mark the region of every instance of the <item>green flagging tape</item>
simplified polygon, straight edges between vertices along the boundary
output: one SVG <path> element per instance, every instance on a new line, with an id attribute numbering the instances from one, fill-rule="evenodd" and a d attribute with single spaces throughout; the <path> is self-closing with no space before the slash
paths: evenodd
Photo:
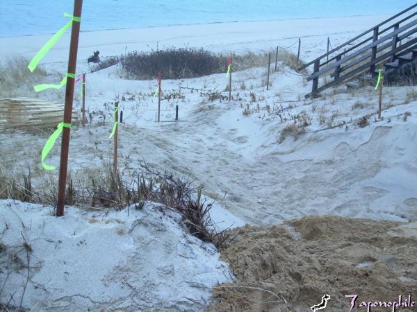
<path id="1" fill-rule="evenodd" d="M 228 67 L 226 75 L 226 79 L 230 73 L 232 64 L 229 64 Z"/>
<path id="2" fill-rule="evenodd" d="M 67 77 L 75 78 L 75 74 L 69 73 L 67 73 L 66 77 L 63 78 L 60 84 L 43 84 L 34 86 L 34 90 L 37 92 L 44 91 L 42 90 L 49 89 L 61 89 L 67 82 Z"/>
<path id="3" fill-rule="evenodd" d="M 155 94 L 154 92 L 154 97 L 156 97 L 159 93 L 159 87 L 160 86 L 156 87 Z"/>
<path id="4" fill-rule="evenodd" d="M 383 69 L 379 69 L 379 73 L 377 83 L 375 89 L 376 90 L 378 90 L 379 86 L 381 82 L 382 78 Z"/>
<path id="5" fill-rule="evenodd" d="M 70 17 L 72 19 L 61 29 L 50 39 L 48 41 L 38 52 L 33 58 L 29 64 L 28 67 L 31 72 L 33 72 L 36 68 L 38 64 L 48 52 L 56 43 L 63 35 L 66 31 L 72 24 L 75 20 L 75 22 L 80 22 L 82 18 L 78 17 L 75 17 L 66 13 L 64 13 L 65 18 L 66 17 Z"/>
<path id="6" fill-rule="evenodd" d="M 45 144 L 42 150 L 41 159 L 42 167 L 46 170 L 52 170 L 56 169 L 56 167 L 45 164 L 44 160 L 54 146 L 57 139 L 63 131 L 63 127 L 70 128 L 71 128 L 71 124 L 62 122 L 58 124 L 58 127 L 54 132 L 49 138 Z"/>
<path id="7" fill-rule="evenodd" d="M 109 137 L 110 138 L 112 138 L 114 135 L 117 127 L 119 123 L 119 121 L 118 121 L 116 122 L 115 122 L 113 127 L 112 132 Z"/>
<path id="8" fill-rule="evenodd" d="M 80 96 L 82 99 L 83 95 L 83 86 L 84 86 L 87 84 L 83 82 L 81 85 Z"/>
<path id="9" fill-rule="evenodd" d="M 112 116 L 114 117 L 118 111 L 119 110 L 119 106 L 118 105 L 115 109 L 115 110 Z"/>

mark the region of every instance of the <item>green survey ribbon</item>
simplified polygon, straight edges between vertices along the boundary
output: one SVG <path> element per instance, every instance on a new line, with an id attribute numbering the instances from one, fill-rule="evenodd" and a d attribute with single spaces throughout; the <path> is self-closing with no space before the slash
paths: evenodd
<path id="1" fill-rule="evenodd" d="M 49 89 L 61 89 L 67 82 L 67 78 L 70 77 L 75 79 L 75 74 L 69 73 L 67 73 L 66 77 L 63 78 L 60 84 L 43 84 L 34 86 L 34 90 L 37 92 L 44 91 L 42 90 Z"/>
<path id="2" fill-rule="evenodd" d="M 114 135 L 117 127 L 119 123 L 119 121 L 115 122 L 111 133 L 109 137 L 110 138 L 112 138 Z M 119 109 L 119 107 L 116 107 L 114 112 L 112 116 L 114 117 L 118 111 Z"/>
<path id="3" fill-rule="evenodd" d="M 79 17 L 75 17 L 66 13 L 64 13 L 64 16 L 72 19 L 61 29 L 50 39 L 48 41 L 38 52 L 33 58 L 29 64 L 28 67 L 31 72 L 33 72 L 36 68 L 38 64 L 48 52 L 56 43 L 63 35 L 66 31 L 72 24 L 74 22 L 81 22 L 81 18 Z"/>
<path id="4" fill-rule="evenodd" d="M 154 97 L 156 97 L 159 93 L 159 87 L 160 86 L 156 87 L 155 94 L 154 92 Z"/>
<path id="5" fill-rule="evenodd" d="M 231 66 L 233 65 L 229 64 L 231 65 L 228 65 L 227 73 L 226 74 L 226 79 L 229 75 L 231 70 Z"/>
<path id="6" fill-rule="evenodd" d="M 379 73 L 377 83 L 375 87 L 375 90 L 378 90 L 379 86 L 381 82 L 382 78 L 383 69 L 379 69 Z"/>
<path id="7" fill-rule="evenodd" d="M 115 122 L 111 133 L 109 137 L 110 138 L 112 138 L 114 135 L 117 127 L 119 123 L 119 121 Z"/>
<path id="8" fill-rule="evenodd" d="M 52 170 L 56 169 L 56 167 L 45 164 L 44 160 L 48 155 L 54 146 L 57 139 L 63 131 L 63 127 L 70 128 L 71 128 L 71 124 L 63 122 L 59 123 L 57 128 L 51 136 L 49 137 L 42 150 L 41 159 L 42 167 L 46 170 Z"/>

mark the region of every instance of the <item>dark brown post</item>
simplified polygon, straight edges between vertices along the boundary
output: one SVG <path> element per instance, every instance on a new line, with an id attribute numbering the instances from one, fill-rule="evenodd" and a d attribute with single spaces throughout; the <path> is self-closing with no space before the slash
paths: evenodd
<path id="1" fill-rule="evenodd" d="M 301 44 L 301 38 L 299 38 L 299 44 L 298 48 L 297 61 L 301 60 L 300 59 Z"/>
<path id="2" fill-rule="evenodd" d="M 85 89 L 86 91 L 85 84 L 86 80 L 85 78 L 86 74 L 84 73 L 83 74 L 82 92 L 82 95 L 83 93 L 82 100 L 82 126 L 85 127 L 85 96 L 86 98 Z"/>
<path id="3" fill-rule="evenodd" d="M 371 57 L 371 62 L 375 60 L 377 55 L 377 46 L 376 46 L 372 48 Z M 379 29 L 377 26 L 373 31 L 373 42 L 377 41 L 378 39 Z M 375 64 L 372 64 L 370 67 L 370 72 L 373 78 L 376 74 L 375 71 L 376 67 Z"/>
<path id="4" fill-rule="evenodd" d="M 277 70 L 277 66 L 278 56 L 279 48 L 277 45 L 276 52 L 275 69 L 275 73 Z"/>
<path id="5" fill-rule="evenodd" d="M 179 108 L 177 104 L 176 106 L 176 117 L 175 119 L 177 122 L 178 118 L 178 112 Z"/>
<path id="6" fill-rule="evenodd" d="M 65 195 L 68 162 L 70 135 L 70 129 L 66 127 L 63 127 L 60 164 L 58 192 L 58 199 L 56 216 L 64 216 Z M 70 46 L 68 69 L 67 73 L 76 74 L 76 67 L 78 47 L 79 38 L 80 22 L 73 21 L 72 26 Z M 71 124 L 74 89 L 74 78 L 67 77 L 66 90 L 64 114 L 64 123 Z M 83 0 L 74 0 L 74 7 L 73 16 L 81 18 L 82 6 Z"/>
<path id="7" fill-rule="evenodd" d="M 318 83 L 319 77 L 317 77 L 313 79 L 312 90 L 312 97 L 315 97 L 317 95 Z M 320 67 L 320 59 L 316 59 L 314 63 L 314 73 L 317 73 L 319 71 Z"/>
<path id="8" fill-rule="evenodd" d="M 115 112 L 114 117 L 115 115 L 114 121 L 116 126 L 114 136 L 114 145 L 113 164 L 113 172 L 116 177 L 117 171 L 117 165 L 118 157 L 117 159 L 118 153 L 118 132 L 119 124 L 118 126 L 119 117 L 118 119 L 119 114 L 119 110 L 118 112 L 119 107 L 119 103 L 117 100 L 115 103 Z"/>
<path id="9" fill-rule="evenodd" d="M 160 112 L 161 96 L 161 72 L 159 72 L 158 77 L 158 122 L 160 122 Z"/>
<path id="10" fill-rule="evenodd" d="M 268 66 L 267 81 L 267 90 L 269 90 L 269 86 L 270 70 L 271 55 L 269 52 L 268 57 Z"/>

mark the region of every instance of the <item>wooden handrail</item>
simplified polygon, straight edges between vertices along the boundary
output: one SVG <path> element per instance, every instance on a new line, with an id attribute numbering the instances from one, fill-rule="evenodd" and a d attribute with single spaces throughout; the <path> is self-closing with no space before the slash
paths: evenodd
<path id="1" fill-rule="evenodd" d="M 375 65 L 391 56 L 392 53 L 403 52 L 409 48 L 417 44 L 417 38 L 415 38 L 400 46 L 395 49 L 384 54 L 379 56 L 373 60 L 354 69 L 354 70 L 347 73 L 338 80 L 334 80 L 324 85 L 319 88 L 315 89 L 314 93 L 318 93 L 328 88 L 337 84 L 342 80 L 346 80 L 353 77 L 357 74 L 368 68 L 373 65 Z M 312 96 L 313 92 L 305 96 L 307 97 Z"/>
<path id="2" fill-rule="evenodd" d="M 323 63 L 321 63 L 321 67 L 322 67 L 330 63 L 339 57 L 353 50 L 369 41 L 373 40 L 373 36 L 371 36 L 352 47 L 333 57 L 327 61 Z M 400 24 L 417 15 L 417 12 L 416 12 L 397 22 L 396 23 L 396 24 Z M 378 36 L 384 33 L 393 28 L 394 28 L 395 24 L 394 24 L 390 26 L 379 32 L 378 31 Z M 377 27 L 373 28 L 376 29 Z"/>
<path id="3" fill-rule="evenodd" d="M 313 80 L 311 79 L 317 78 L 327 72 L 359 55 L 368 50 L 387 40 L 392 38 L 402 32 L 417 24 L 417 20 L 415 20 L 399 28 L 395 31 L 373 42 L 351 54 L 336 62 L 330 66 L 327 67 L 314 73 L 307 78 L 308 81 Z M 321 58 L 319 58 L 315 60 L 319 60 Z"/>
<path id="4" fill-rule="evenodd" d="M 315 63 L 318 60 L 320 60 L 348 45 L 353 42 L 371 32 L 376 28 L 378 28 L 402 15 L 416 7 L 417 7 L 417 3 L 404 10 L 384 21 L 370 29 L 360 34 L 352 39 L 326 53 L 312 61 L 304 65 L 298 69 L 299 71 L 304 69 Z"/>

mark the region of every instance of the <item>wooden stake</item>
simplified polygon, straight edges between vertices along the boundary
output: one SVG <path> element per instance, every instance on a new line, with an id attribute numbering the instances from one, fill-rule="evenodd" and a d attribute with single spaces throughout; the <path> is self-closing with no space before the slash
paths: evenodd
<path id="1" fill-rule="evenodd" d="M 268 60 L 268 66 L 267 81 L 267 90 L 269 90 L 269 86 L 270 70 L 271 55 L 269 52 L 268 57 L 269 55 Z"/>
<path id="2" fill-rule="evenodd" d="M 298 48 L 297 61 L 301 60 L 300 59 L 301 44 L 301 38 L 299 38 L 299 44 Z"/>
<path id="3" fill-rule="evenodd" d="M 275 69 L 275 73 L 277 70 L 277 66 L 278 56 L 279 48 L 277 45 L 276 52 Z"/>
<path id="4" fill-rule="evenodd" d="M 159 72 L 158 77 L 158 122 L 160 122 L 160 112 L 161 96 L 161 72 Z"/>
<path id="5" fill-rule="evenodd" d="M 229 101 L 230 103 L 232 96 L 231 98 L 232 84 L 232 77 L 233 67 L 232 65 L 230 70 L 229 77 Z"/>
<path id="6" fill-rule="evenodd" d="M 86 91 L 85 84 L 85 80 L 86 82 L 85 75 L 87 74 L 83 73 L 83 77 L 82 92 L 83 95 L 82 100 L 82 126 L 85 127 L 85 96 L 86 98 L 85 89 Z"/>
<path id="7" fill-rule="evenodd" d="M 329 60 L 329 55 L 328 54 L 330 50 L 330 40 L 328 36 L 327 41 L 327 63 Z"/>
<path id="8" fill-rule="evenodd" d="M 117 175 L 117 171 L 118 153 L 118 131 L 119 125 L 117 125 L 115 130 L 114 137 L 114 145 L 113 164 L 113 172 L 115 176 Z M 119 113 L 118 109 L 119 107 L 119 103 L 117 100 L 115 103 L 115 117 L 114 121 L 116 124 L 119 120 L 118 115 L 119 117 Z"/>
<path id="9" fill-rule="evenodd" d="M 177 122 L 178 118 L 178 112 L 179 108 L 177 104 L 176 106 L 176 117 L 175 119 Z"/>
<path id="10" fill-rule="evenodd" d="M 65 193 L 67 174 L 69 149 L 70 135 L 70 129 L 66 127 L 63 127 L 60 164 L 58 192 L 58 199 L 56 216 L 64 216 Z M 80 22 L 73 21 L 72 25 L 68 69 L 67 73 L 76 74 L 76 67 L 78 47 L 79 38 Z M 71 124 L 74 89 L 74 78 L 67 77 L 64 115 L 64 123 L 68 123 Z M 74 0 L 74 9 L 73 16 L 77 17 L 81 17 L 82 7 L 83 0 Z"/>
<path id="11" fill-rule="evenodd" d="M 379 102 L 378 117 L 380 121 L 381 119 L 382 103 L 383 86 L 384 82 L 384 76 L 382 72 L 382 75 L 379 88 Z"/>

